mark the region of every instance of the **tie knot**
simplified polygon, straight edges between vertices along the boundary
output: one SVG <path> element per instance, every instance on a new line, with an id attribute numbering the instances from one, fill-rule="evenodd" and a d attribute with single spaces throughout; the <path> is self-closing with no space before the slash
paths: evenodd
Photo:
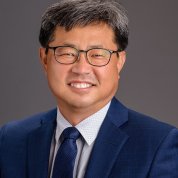
<path id="1" fill-rule="evenodd" d="M 77 140 L 79 138 L 80 134 L 80 132 L 74 127 L 69 127 L 65 129 L 64 130 L 62 133 L 63 140 L 64 139 L 72 139 Z"/>

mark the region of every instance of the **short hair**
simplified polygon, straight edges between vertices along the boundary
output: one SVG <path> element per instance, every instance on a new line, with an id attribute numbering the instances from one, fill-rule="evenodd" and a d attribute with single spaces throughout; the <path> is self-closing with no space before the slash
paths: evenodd
<path id="1" fill-rule="evenodd" d="M 56 28 L 58 26 L 64 27 L 66 31 L 70 31 L 73 28 L 77 26 L 81 26 L 83 27 L 93 23 L 99 23 L 103 22 L 109 25 L 113 29 L 115 36 L 115 41 L 121 50 L 125 50 L 128 44 L 128 36 L 129 32 L 128 27 L 128 20 L 127 16 L 126 11 L 120 3 L 116 0 L 61 0 L 48 8 L 42 17 L 41 27 L 39 37 L 39 39 L 41 46 L 46 48 L 53 39 Z"/>

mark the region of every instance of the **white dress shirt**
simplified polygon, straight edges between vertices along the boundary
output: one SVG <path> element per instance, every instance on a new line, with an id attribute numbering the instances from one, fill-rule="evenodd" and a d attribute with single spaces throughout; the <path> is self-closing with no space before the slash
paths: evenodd
<path id="1" fill-rule="evenodd" d="M 110 105 L 110 101 L 108 104 L 104 106 L 104 107 L 94 114 L 85 119 L 81 122 L 75 126 L 78 130 L 82 136 L 77 140 L 77 154 L 74 167 L 73 176 L 75 178 L 83 178 L 86 170 L 87 165 L 90 155 L 92 149 L 96 138 L 102 123 L 106 115 Z M 60 112 L 58 108 L 57 111 L 57 125 L 54 137 L 51 145 L 51 149 L 49 165 L 50 174 L 49 177 L 52 178 L 52 173 L 55 159 L 58 149 L 60 146 L 60 137 L 64 129 L 68 127 L 72 127 L 72 126 L 63 116 Z"/>

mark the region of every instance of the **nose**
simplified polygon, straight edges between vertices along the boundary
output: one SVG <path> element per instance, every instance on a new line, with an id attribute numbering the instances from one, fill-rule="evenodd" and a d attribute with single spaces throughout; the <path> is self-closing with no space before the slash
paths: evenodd
<path id="1" fill-rule="evenodd" d="M 72 68 L 72 72 L 78 74 L 89 74 L 91 71 L 91 67 L 92 67 L 88 62 L 86 57 L 86 53 L 84 52 L 80 52 L 79 57 L 78 55 L 78 60 L 73 64 Z"/>

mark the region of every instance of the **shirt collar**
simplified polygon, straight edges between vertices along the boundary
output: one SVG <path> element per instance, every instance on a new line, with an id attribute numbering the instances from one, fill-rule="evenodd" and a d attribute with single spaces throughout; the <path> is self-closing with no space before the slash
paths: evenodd
<path id="1" fill-rule="evenodd" d="M 111 102 L 110 102 L 102 108 L 97 112 L 85 119 L 75 126 L 78 130 L 88 145 L 91 145 L 94 141 L 96 138 L 102 123 L 106 115 L 109 108 Z M 62 134 L 63 130 L 68 127 L 72 127 L 72 126 L 64 117 L 60 112 L 58 107 L 57 112 L 57 125 L 55 137 L 56 142 L 58 142 L 61 134 Z"/>

